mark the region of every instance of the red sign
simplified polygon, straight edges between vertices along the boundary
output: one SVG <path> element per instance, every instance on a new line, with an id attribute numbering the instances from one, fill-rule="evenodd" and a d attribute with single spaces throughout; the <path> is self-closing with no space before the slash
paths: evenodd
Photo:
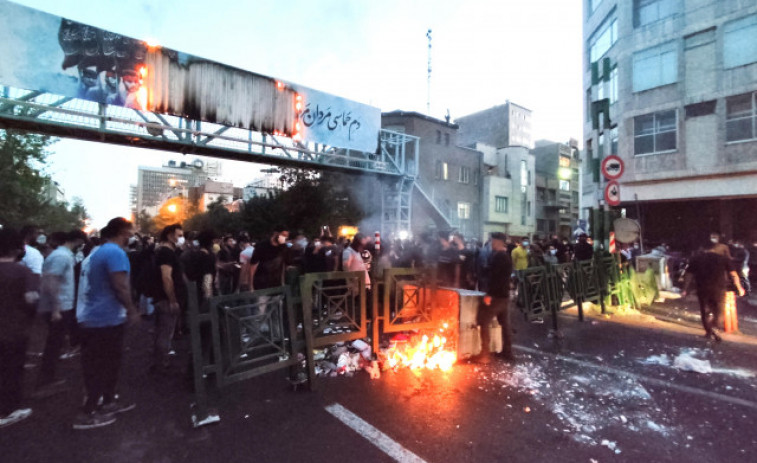
<path id="1" fill-rule="evenodd" d="M 605 188 L 604 194 L 604 198 L 608 205 L 613 206 L 618 206 L 620 203 L 620 187 L 617 181 L 610 181 Z"/>
<path id="2" fill-rule="evenodd" d="M 609 180 L 615 180 L 619 179 L 622 175 L 624 171 L 624 164 L 620 157 L 616 155 L 611 155 L 602 160 L 601 166 L 601 171 L 604 177 Z"/>

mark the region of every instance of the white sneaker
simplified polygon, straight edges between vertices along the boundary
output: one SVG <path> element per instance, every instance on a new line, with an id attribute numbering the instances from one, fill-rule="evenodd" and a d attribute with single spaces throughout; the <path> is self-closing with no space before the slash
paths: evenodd
<path id="1" fill-rule="evenodd" d="M 23 409 L 18 409 L 14 411 L 5 417 L 0 418 L 0 427 L 8 426 L 24 420 L 32 415 L 32 409 L 28 408 Z"/>

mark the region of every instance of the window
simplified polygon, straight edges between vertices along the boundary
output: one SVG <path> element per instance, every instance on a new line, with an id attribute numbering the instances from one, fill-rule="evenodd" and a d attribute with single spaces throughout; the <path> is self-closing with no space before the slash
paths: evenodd
<path id="1" fill-rule="evenodd" d="M 445 145 L 448 146 L 449 146 L 450 142 L 450 137 L 449 133 L 445 133 L 444 136 Z"/>
<path id="2" fill-rule="evenodd" d="M 618 154 L 618 127 L 616 126 L 610 130 L 610 137 L 611 153 L 609 154 L 616 155 Z"/>
<path id="3" fill-rule="evenodd" d="M 678 63 L 677 42 L 669 42 L 664 44 L 638 52 L 633 54 L 633 91 L 637 92 L 677 82 L 678 78 Z"/>
<path id="4" fill-rule="evenodd" d="M 676 110 L 671 110 L 635 117 L 634 120 L 634 155 L 648 154 L 675 150 L 677 145 L 677 114 Z"/>
<path id="5" fill-rule="evenodd" d="M 530 216 L 531 214 L 531 201 L 527 201 L 527 205 L 526 214 Z"/>
<path id="6" fill-rule="evenodd" d="M 609 94 L 608 96 L 610 104 L 615 104 L 618 100 L 619 91 L 618 80 L 618 70 L 616 65 L 610 72 L 610 77 L 608 85 L 609 85 Z"/>
<path id="7" fill-rule="evenodd" d="M 459 176 L 458 181 L 461 183 L 470 183 L 470 175 L 471 171 L 469 167 L 461 166 L 459 172 Z"/>
<path id="8" fill-rule="evenodd" d="M 590 88 L 586 90 L 586 99 L 585 103 L 586 115 L 586 122 L 590 122 L 591 120 L 592 98 L 592 92 L 591 88 Z"/>
<path id="9" fill-rule="evenodd" d="M 561 167 L 565 167 L 569 168 L 571 164 L 571 160 L 570 157 L 568 157 L 560 155 L 559 158 L 559 166 Z"/>
<path id="10" fill-rule="evenodd" d="M 757 110 L 755 100 L 757 93 L 752 93 L 726 98 L 726 141 L 730 142 L 733 141 L 748 140 L 757 138 Z"/>
<path id="11" fill-rule="evenodd" d="M 666 18 L 675 14 L 678 8 L 678 0 L 634 0 L 633 11 L 634 23 L 634 27 L 640 27 Z"/>
<path id="12" fill-rule="evenodd" d="M 495 212 L 500 213 L 508 213 L 508 198 L 503 196 L 495 196 Z"/>
<path id="13" fill-rule="evenodd" d="M 448 180 L 448 163 L 440 161 L 436 161 L 435 170 L 435 179 Z"/>
<path id="14" fill-rule="evenodd" d="M 604 0 L 589 0 L 589 7 L 590 13 L 593 13 L 598 7 L 602 2 Z"/>
<path id="15" fill-rule="evenodd" d="M 527 189 L 527 185 L 529 182 L 529 178 L 527 164 L 527 160 L 521 160 L 520 182 L 521 186 L 521 190 L 524 194 Z"/>
<path id="16" fill-rule="evenodd" d="M 566 180 L 560 180 L 559 183 L 559 189 L 563 191 L 570 191 L 570 181 Z"/>
<path id="17" fill-rule="evenodd" d="M 588 44 L 589 64 L 598 61 L 614 45 L 618 38 L 617 18 L 609 16 L 596 30 L 589 39 Z"/>
<path id="18" fill-rule="evenodd" d="M 470 219 L 470 215 L 471 207 L 470 203 L 462 202 L 458 202 L 458 218 L 461 219 Z"/>
<path id="19" fill-rule="evenodd" d="M 757 15 L 751 15 L 725 24 L 723 28 L 724 34 L 724 66 L 726 69 L 757 62 Z"/>
<path id="20" fill-rule="evenodd" d="M 440 130 L 436 130 L 436 144 L 440 144 L 441 142 L 441 132 Z"/>

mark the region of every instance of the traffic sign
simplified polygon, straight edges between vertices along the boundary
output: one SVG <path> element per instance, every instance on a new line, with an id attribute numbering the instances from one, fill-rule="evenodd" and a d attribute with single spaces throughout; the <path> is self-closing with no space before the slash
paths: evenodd
<path id="1" fill-rule="evenodd" d="M 616 155 L 611 155 L 602 160 L 601 166 L 601 171 L 604 177 L 609 180 L 615 180 L 619 179 L 622 175 L 624 171 L 624 164 L 621 158 Z"/>
<path id="2" fill-rule="evenodd" d="M 610 181 L 605 188 L 604 197 L 608 205 L 613 206 L 618 206 L 620 203 L 620 187 L 617 181 Z"/>

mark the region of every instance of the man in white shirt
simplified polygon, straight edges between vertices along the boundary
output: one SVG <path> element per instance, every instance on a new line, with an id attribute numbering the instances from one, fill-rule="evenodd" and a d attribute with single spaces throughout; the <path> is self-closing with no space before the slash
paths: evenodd
<path id="1" fill-rule="evenodd" d="M 41 277 L 44 258 L 39 250 L 32 246 L 35 244 L 40 233 L 39 229 L 33 226 L 26 226 L 21 231 L 24 238 L 24 247 L 25 253 L 21 263 L 32 271 L 32 272 L 37 278 Z"/>
<path id="2" fill-rule="evenodd" d="M 64 380 L 55 381 L 56 366 L 67 334 L 71 340 L 75 337 L 76 319 L 74 308 L 75 290 L 75 259 L 74 252 L 83 245 L 87 238 L 85 233 L 79 230 L 74 230 L 64 235 L 66 239 L 45 259 L 42 272 L 40 297 L 38 312 L 44 316 L 48 326 L 48 331 L 40 371 L 37 380 L 35 396 L 40 398 L 59 392 Z"/>

